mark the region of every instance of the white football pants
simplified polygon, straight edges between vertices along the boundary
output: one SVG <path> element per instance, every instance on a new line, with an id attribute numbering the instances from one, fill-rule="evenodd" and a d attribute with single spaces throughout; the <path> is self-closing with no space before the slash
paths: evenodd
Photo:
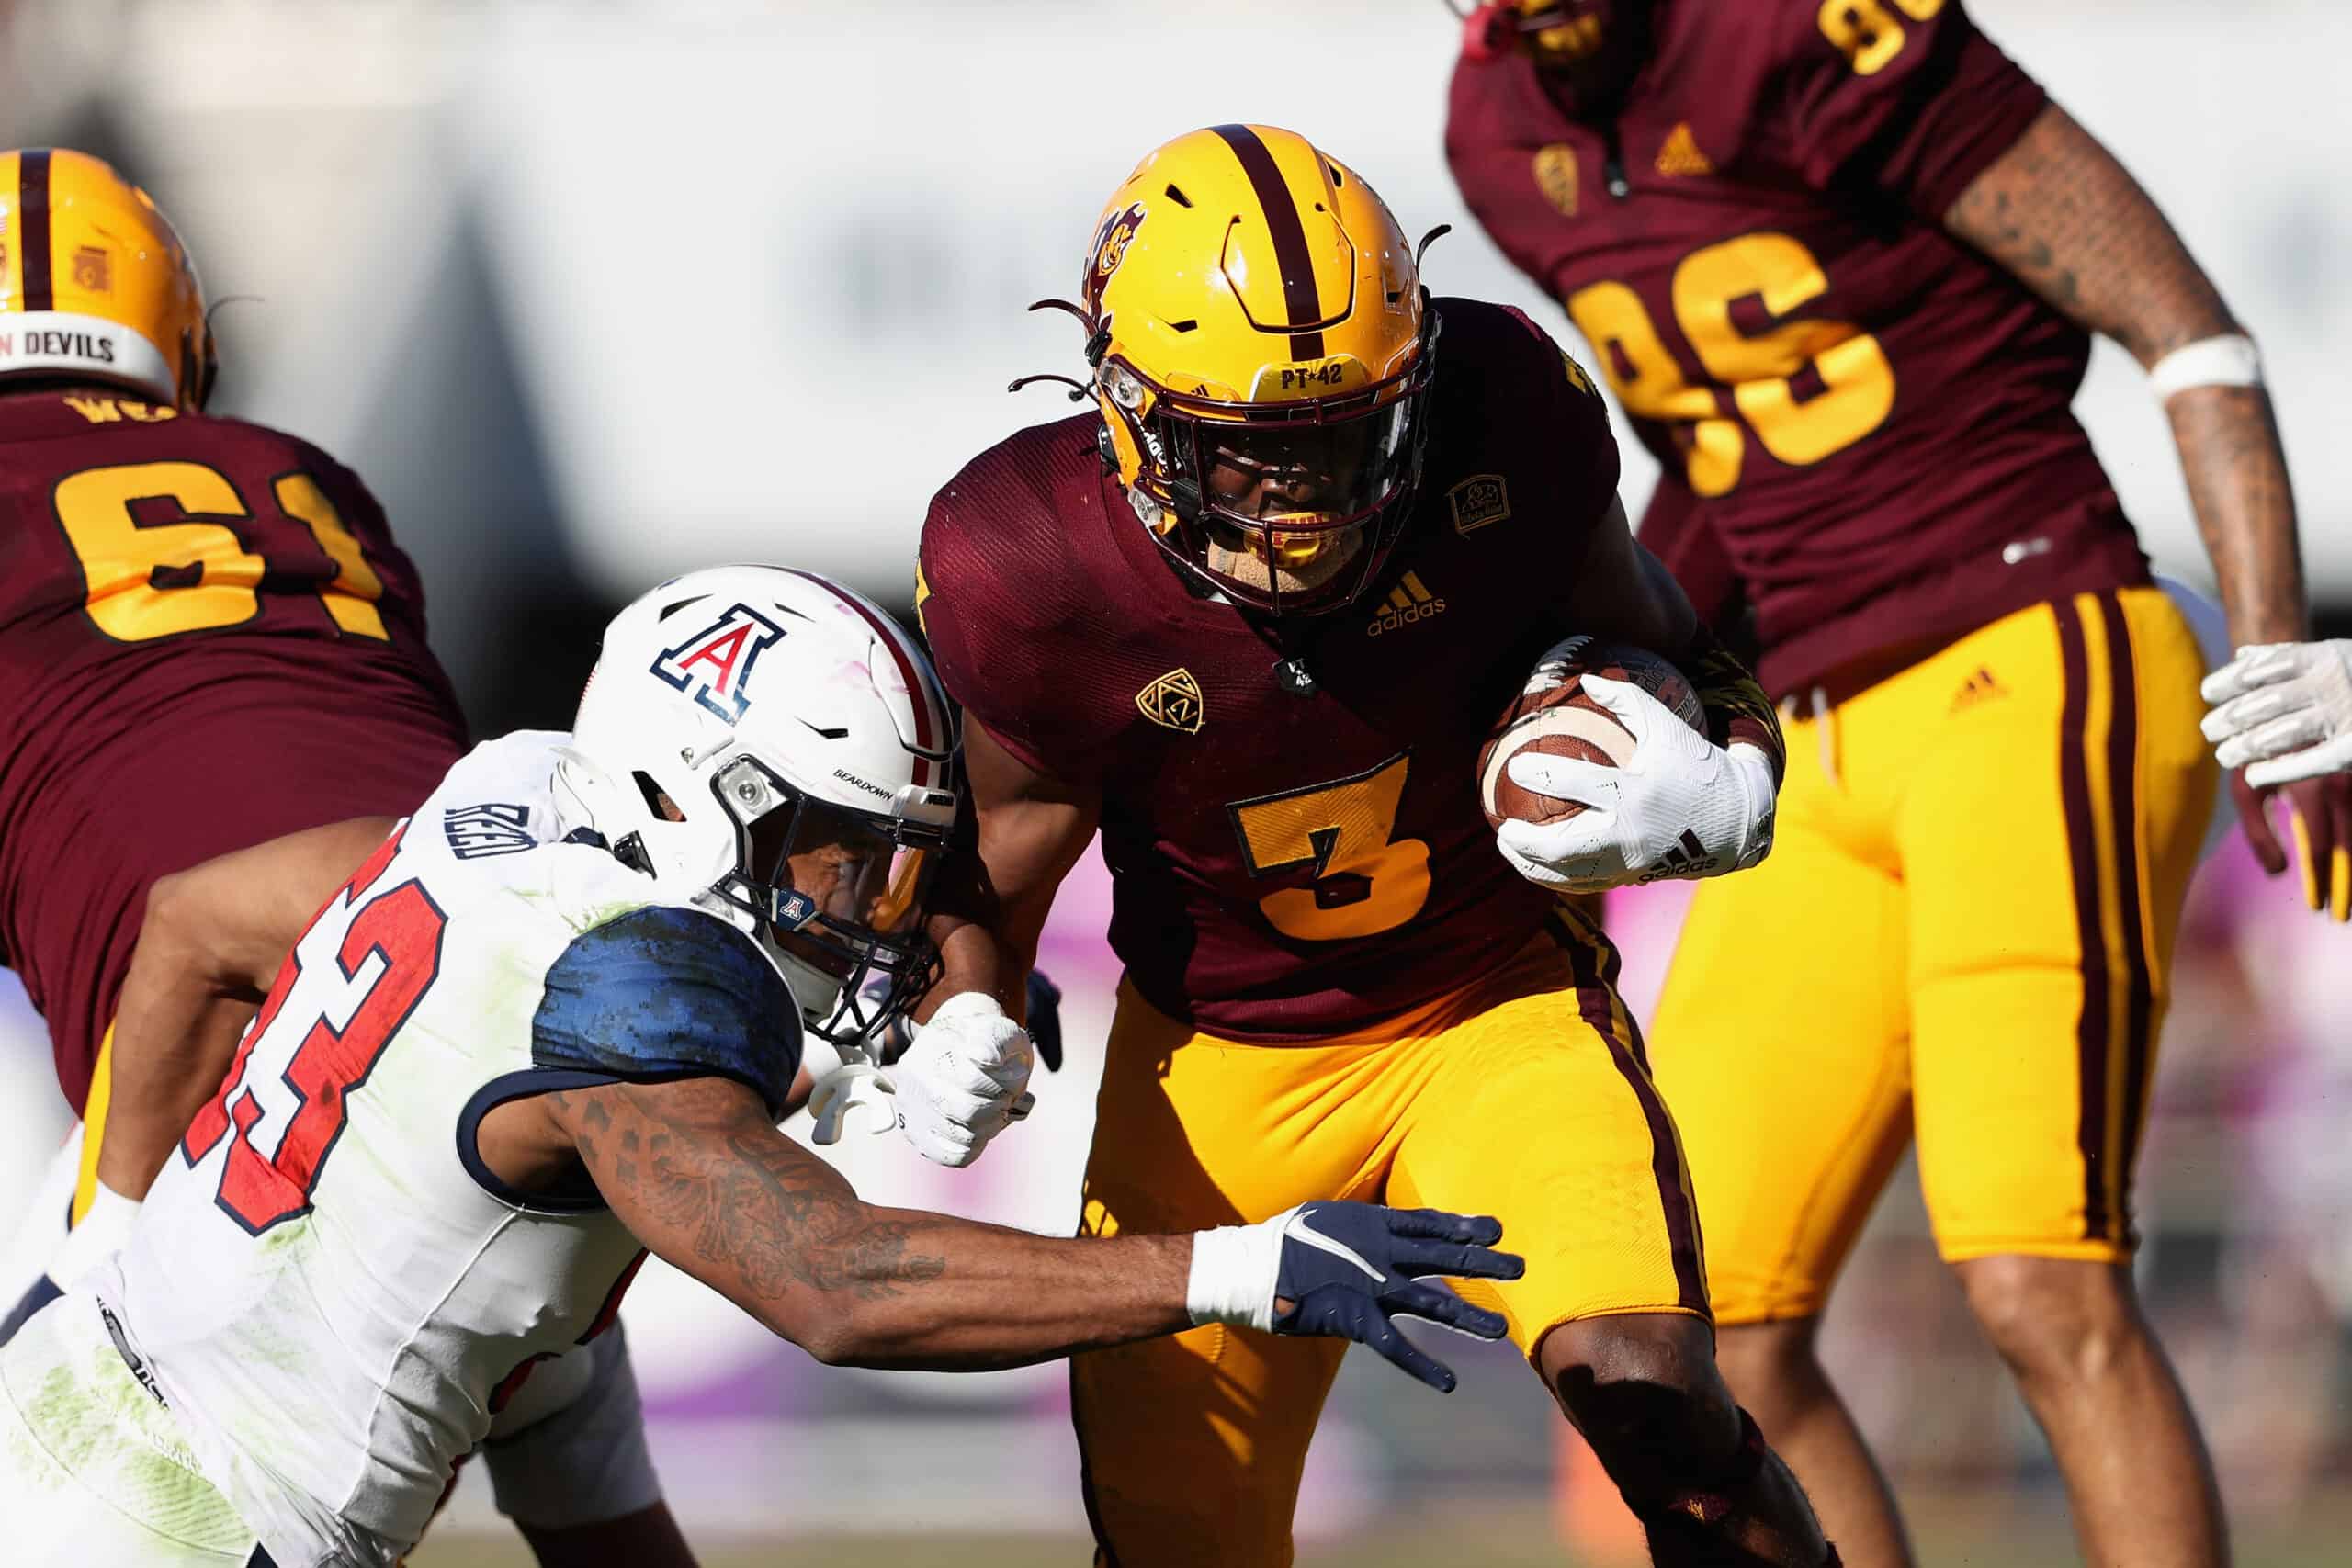
<path id="1" fill-rule="evenodd" d="M 0 1355 L 0 1527 L 10 1568 L 247 1568 L 258 1539 L 198 1470 L 170 1416 L 133 1377 L 104 1329 L 94 1297 L 77 1292 L 60 1298 L 33 1316 Z"/>

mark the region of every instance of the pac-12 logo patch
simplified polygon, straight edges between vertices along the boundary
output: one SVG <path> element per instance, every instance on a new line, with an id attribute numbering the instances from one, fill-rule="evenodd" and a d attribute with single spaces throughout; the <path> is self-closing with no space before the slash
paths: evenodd
<path id="1" fill-rule="evenodd" d="M 1140 712 L 1154 724 L 1187 734 L 1198 733 L 1204 720 L 1204 705 L 1198 681 L 1187 669 L 1181 667 L 1159 676 L 1136 694 L 1135 701 Z"/>
<path id="2" fill-rule="evenodd" d="M 1480 474 L 1461 480 L 1450 489 L 1448 498 L 1456 532 L 1463 535 L 1510 517 L 1506 479 L 1498 474 Z"/>
<path id="3" fill-rule="evenodd" d="M 782 628 L 750 606 L 738 603 L 692 636 L 662 652 L 650 667 L 650 671 L 729 724 L 737 722 L 748 708 L 755 667 L 760 655 L 786 635 Z"/>

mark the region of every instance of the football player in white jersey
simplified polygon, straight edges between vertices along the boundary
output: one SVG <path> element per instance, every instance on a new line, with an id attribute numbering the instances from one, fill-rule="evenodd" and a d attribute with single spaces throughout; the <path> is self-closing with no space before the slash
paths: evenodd
<path id="1" fill-rule="evenodd" d="M 811 1029 L 852 1052 L 928 978 L 927 898 L 957 812 L 950 712 L 920 651 L 877 608 L 822 579 L 766 568 L 722 568 L 666 583 L 615 619 L 571 734 L 520 733 L 477 748 L 333 896 L 294 945 L 227 1072 L 157 1174 L 126 1246 L 34 1316 L 0 1356 L 0 1502 L 14 1564 L 392 1565 L 418 1537 L 455 1470 L 542 1360 L 599 1339 L 646 1249 L 655 1250 L 828 1363 L 958 1369 L 1008 1366 L 1212 1322 L 1356 1339 L 1442 1389 L 1453 1375 L 1398 1334 L 1391 1316 L 1416 1315 L 1496 1338 L 1504 1325 L 1425 1277 L 1515 1277 L 1494 1220 L 1332 1202 L 1192 1235 L 1064 1240 L 860 1202 L 838 1174 L 776 1131 Z M 235 913 L 283 896 L 250 874 L 301 851 L 285 840 L 193 873 L 186 897 Z M 1002 1030 L 935 1019 L 917 1041 L 988 1042 Z M 935 1110 L 969 1126 L 1008 1102 L 996 1089 Z"/>

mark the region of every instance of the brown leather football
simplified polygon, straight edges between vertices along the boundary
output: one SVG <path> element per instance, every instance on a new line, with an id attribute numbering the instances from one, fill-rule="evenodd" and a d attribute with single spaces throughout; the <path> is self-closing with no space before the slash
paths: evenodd
<path id="1" fill-rule="evenodd" d="M 1634 737 L 1609 710 L 1581 691 L 1582 676 L 1592 673 L 1640 686 L 1695 729 L 1704 730 L 1704 712 L 1688 678 L 1669 661 L 1646 649 L 1577 635 L 1547 650 L 1482 748 L 1478 762 L 1481 807 L 1491 827 L 1511 818 L 1543 825 L 1581 813 L 1585 806 L 1525 790 L 1509 777 L 1505 766 L 1511 756 L 1531 748 L 1542 753 L 1577 758 L 1603 766 L 1623 767 L 1632 755 Z"/>

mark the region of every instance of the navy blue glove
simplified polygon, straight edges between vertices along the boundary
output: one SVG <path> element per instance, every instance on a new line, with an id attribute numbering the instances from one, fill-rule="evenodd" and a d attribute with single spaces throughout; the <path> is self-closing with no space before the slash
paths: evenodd
<path id="1" fill-rule="evenodd" d="M 1498 1220 L 1430 1209 L 1398 1210 L 1358 1202 L 1330 1201 L 1304 1203 L 1283 1224 L 1272 1330 L 1277 1334 L 1340 1337 L 1365 1345 L 1412 1376 L 1443 1393 L 1455 1388 L 1453 1370 L 1419 1350 L 1394 1325 L 1396 1315 L 1418 1317 L 1491 1341 L 1504 1336 L 1507 1321 L 1498 1314 L 1472 1306 L 1444 1285 L 1422 1282 L 1424 1275 L 1505 1280 L 1521 1277 L 1525 1260 L 1517 1255 L 1490 1249 L 1503 1233 Z"/>
<path id="2" fill-rule="evenodd" d="M 1033 968 L 1027 978 L 1027 1028 L 1038 1060 L 1048 1071 L 1058 1071 L 1063 1064 L 1063 1048 L 1059 1010 L 1062 991 L 1047 976 Z"/>

